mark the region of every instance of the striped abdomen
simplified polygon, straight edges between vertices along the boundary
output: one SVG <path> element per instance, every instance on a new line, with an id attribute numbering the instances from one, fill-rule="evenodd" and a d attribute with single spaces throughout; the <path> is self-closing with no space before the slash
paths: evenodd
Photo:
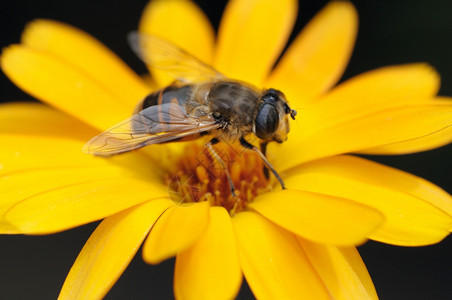
<path id="1" fill-rule="evenodd" d="M 185 102 L 189 99 L 192 89 L 192 85 L 179 86 L 171 85 L 167 87 L 152 93 L 145 97 L 137 106 L 135 110 L 135 114 L 142 110 L 148 107 L 156 105 L 161 105 L 167 103 L 175 103 L 183 106 Z"/>
<path id="2" fill-rule="evenodd" d="M 171 138 L 160 141 L 159 143 L 164 143 L 171 142 L 192 140 L 204 135 L 209 134 L 209 131 L 198 129 L 198 123 L 193 122 L 193 117 L 188 116 L 193 107 L 192 95 L 193 85 L 178 86 L 172 85 L 152 93 L 147 96 L 137 105 L 136 110 L 137 121 L 134 123 L 133 128 L 136 133 L 153 134 L 163 136 L 171 136 Z M 188 112 L 186 106 L 187 102 L 192 103 Z M 187 132 L 193 132 L 187 136 Z"/>

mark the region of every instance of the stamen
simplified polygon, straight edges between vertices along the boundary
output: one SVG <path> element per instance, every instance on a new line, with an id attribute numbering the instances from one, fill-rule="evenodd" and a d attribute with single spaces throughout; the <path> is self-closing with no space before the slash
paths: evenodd
<path id="1" fill-rule="evenodd" d="M 206 150 L 204 146 L 196 143 L 190 143 L 185 146 L 186 148 L 182 155 L 176 163 L 176 171 L 165 176 L 165 181 L 170 190 L 170 196 L 176 203 L 209 201 L 212 206 L 223 206 L 232 214 L 245 209 L 248 203 L 252 201 L 259 194 L 270 191 L 272 187 L 272 182 L 266 178 L 263 172 L 263 162 L 254 151 L 244 149 L 238 145 L 232 145 L 221 143 L 214 146 L 216 152 L 225 163 L 230 173 L 234 185 L 236 189 L 234 198 L 231 192 L 230 187 L 223 167 L 219 165 L 217 160 Z"/>

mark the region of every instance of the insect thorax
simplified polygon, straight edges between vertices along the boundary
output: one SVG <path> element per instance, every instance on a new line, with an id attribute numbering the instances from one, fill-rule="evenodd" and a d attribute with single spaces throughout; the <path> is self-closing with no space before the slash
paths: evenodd
<path id="1" fill-rule="evenodd" d="M 251 88 L 240 83 L 234 82 L 222 82 L 213 83 L 207 97 L 207 102 L 211 110 L 214 117 L 228 125 L 226 126 L 226 132 L 233 137 L 238 138 L 238 135 L 242 136 L 246 135 L 252 131 L 253 123 L 257 112 L 258 96 L 257 92 Z"/>

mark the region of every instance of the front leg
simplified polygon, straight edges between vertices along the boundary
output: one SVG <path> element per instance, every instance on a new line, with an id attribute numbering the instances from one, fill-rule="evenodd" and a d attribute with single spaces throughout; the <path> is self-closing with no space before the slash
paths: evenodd
<path id="1" fill-rule="evenodd" d="M 268 168 L 269 169 L 271 170 L 274 175 L 278 180 L 279 181 L 282 188 L 282 189 L 286 189 L 286 188 L 280 176 L 279 175 L 267 159 L 265 155 L 255 146 L 246 141 L 242 136 L 240 139 L 240 143 L 243 147 L 254 151 L 258 153 L 260 157 Z"/>
<path id="2" fill-rule="evenodd" d="M 260 149 L 263 155 L 266 157 L 266 152 L 268 143 L 264 143 L 266 142 L 260 144 Z M 269 170 L 267 166 L 264 166 L 263 168 L 263 172 L 266 179 L 269 179 Z"/>
<path id="3" fill-rule="evenodd" d="M 209 150 L 214 158 L 219 162 L 223 170 L 226 174 L 227 179 L 228 181 L 232 196 L 236 197 L 235 191 L 235 187 L 228 169 L 226 165 L 222 159 L 216 152 L 213 148 L 212 145 L 218 144 L 219 140 L 218 138 L 212 138 L 206 145 Z"/>

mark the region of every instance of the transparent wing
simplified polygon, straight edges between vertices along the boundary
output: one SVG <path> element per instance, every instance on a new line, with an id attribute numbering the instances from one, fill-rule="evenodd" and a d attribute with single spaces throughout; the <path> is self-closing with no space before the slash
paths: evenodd
<path id="1" fill-rule="evenodd" d="M 208 65 L 193 56 L 187 52 L 168 41 L 153 35 L 145 35 L 135 32 L 131 32 L 128 36 L 129 43 L 134 51 L 141 60 L 153 67 L 160 69 L 166 72 L 171 76 L 180 81 L 189 83 L 224 78 L 224 75 Z"/>
<path id="2" fill-rule="evenodd" d="M 82 149 L 85 153 L 103 156 L 108 156 L 125 152 L 140 148 L 148 145 L 173 141 L 204 132 L 216 129 L 220 127 L 212 117 L 196 117 L 187 115 L 180 105 L 173 103 L 165 103 L 167 104 L 152 106 L 147 108 L 127 119 L 119 123 L 102 133 L 92 138 Z"/>

